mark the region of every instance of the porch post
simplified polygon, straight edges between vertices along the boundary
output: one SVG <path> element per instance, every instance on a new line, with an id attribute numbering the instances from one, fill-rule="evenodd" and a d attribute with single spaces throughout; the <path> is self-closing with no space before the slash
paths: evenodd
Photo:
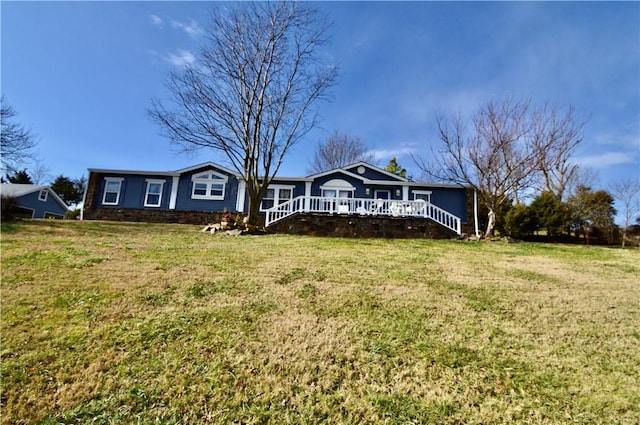
<path id="1" fill-rule="evenodd" d="M 236 203 L 236 210 L 241 213 L 244 212 L 244 207 L 246 192 L 246 184 L 245 180 L 241 179 L 239 179 L 237 196 Z"/>
<path id="2" fill-rule="evenodd" d="M 409 201 L 409 187 L 407 186 L 402 186 L 402 200 L 405 201 Z"/>
<path id="3" fill-rule="evenodd" d="M 169 208 L 170 209 L 172 210 L 176 208 L 177 197 L 179 181 L 179 176 L 173 176 L 172 180 L 172 184 L 170 197 Z"/>
<path id="4" fill-rule="evenodd" d="M 474 189 L 474 219 L 475 233 L 477 238 L 479 238 L 480 237 L 478 225 L 478 204 L 477 191 L 478 190 Z"/>
<path id="5" fill-rule="evenodd" d="M 307 181 L 306 183 L 305 181 L 305 190 L 304 207 L 304 211 L 307 212 L 310 210 L 310 200 L 312 183 L 311 181 Z"/>

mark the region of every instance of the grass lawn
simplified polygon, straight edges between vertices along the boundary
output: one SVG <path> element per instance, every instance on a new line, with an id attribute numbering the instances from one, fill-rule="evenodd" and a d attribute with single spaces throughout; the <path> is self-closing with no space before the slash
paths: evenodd
<path id="1" fill-rule="evenodd" d="M 637 424 L 640 417 L 640 251 L 581 246 L 416 240 L 346 239 L 270 235 L 233 237 L 200 233 L 198 226 L 123 224 L 97 222 L 29 221 L 1 224 L 1 424 L 215 423 L 278 424 L 510 424 Z"/>

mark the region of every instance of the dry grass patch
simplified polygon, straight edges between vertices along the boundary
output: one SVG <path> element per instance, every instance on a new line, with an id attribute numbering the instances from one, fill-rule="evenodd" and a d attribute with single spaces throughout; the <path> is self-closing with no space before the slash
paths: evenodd
<path id="1" fill-rule="evenodd" d="M 236 237 L 202 234 L 195 226 L 31 221 L 2 226 L 1 336 L 2 423 L 181 423 L 392 423 L 478 424 L 483 423 L 636 423 L 640 413 L 640 331 L 639 251 L 593 247 L 410 240 L 308 238 L 276 235 Z"/>

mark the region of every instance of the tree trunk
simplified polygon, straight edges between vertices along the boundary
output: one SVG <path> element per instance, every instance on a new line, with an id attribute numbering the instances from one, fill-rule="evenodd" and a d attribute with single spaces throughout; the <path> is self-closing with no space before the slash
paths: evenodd
<path id="1" fill-rule="evenodd" d="M 488 217 L 488 221 L 487 228 L 485 233 L 485 237 L 490 237 L 494 236 L 495 218 L 495 213 L 493 209 L 489 209 Z"/>
<path id="2" fill-rule="evenodd" d="M 260 198 L 257 196 L 248 192 L 247 191 L 249 200 L 248 215 L 248 224 L 255 225 L 259 225 L 260 215 Z"/>

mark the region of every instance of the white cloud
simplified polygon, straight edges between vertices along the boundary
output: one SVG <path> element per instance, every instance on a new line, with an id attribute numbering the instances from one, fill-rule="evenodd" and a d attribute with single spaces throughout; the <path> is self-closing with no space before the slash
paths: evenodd
<path id="1" fill-rule="evenodd" d="M 172 53 L 168 55 L 163 57 L 163 59 L 177 67 L 185 67 L 192 64 L 196 60 L 195 56 L 192 52 L 185 50 L 180 49 L 176 54 Z"/>
<path id="2" fill-rule="evenodd" d="M 612 166 L 637 163 L 637 152 L 605 152 L 603 153 L 576 157 L 574 162 L 583 167 L 602 168 Z"/>
<path id="3" fill-rule="evenodd" d="M 188 24 L 175 20 L 171 20 L 171 26 L 176 29 L 182 30 L 187 34 L 192 37 L 196 37 L 200 36 L 204 34 L 204 30 L 197 22 L 193 20 Z"/>
<path id="4" fill-rule="evenodd" d="M 150 20 L 153 25 L 161 27 L 163 25 L 163 21 L 162 18 L 157 15 L 153 14 L 152 14 L 148 16 Z"/>

